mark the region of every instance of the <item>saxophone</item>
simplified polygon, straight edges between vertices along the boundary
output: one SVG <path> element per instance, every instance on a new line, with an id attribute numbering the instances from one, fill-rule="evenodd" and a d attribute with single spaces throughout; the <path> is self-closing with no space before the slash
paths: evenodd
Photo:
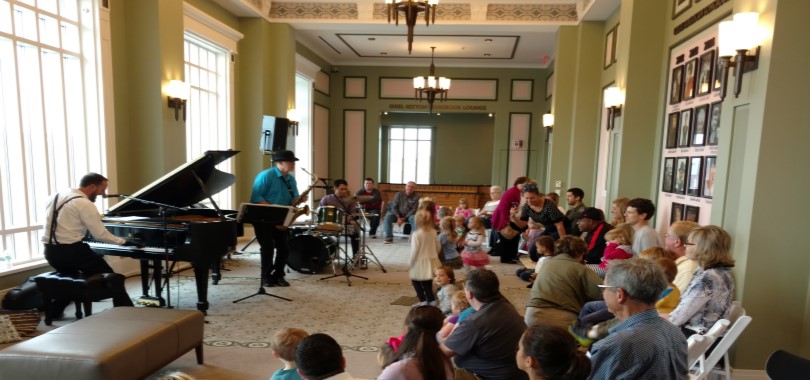
<path id="1" fill-rule="evenodd" d="M 316 184 L 320 179 L 316 176 L 306 171 L 306 170 L 302 168 L 300 169 L 310 175 L 314 179 L 310 186 L 306 189 L 296 198 L 292 202 L 292 206 L 298 205 L 304 198 L 308 196 L 309 192 L 314 188 Z M 294 223 L 297 218 L 303 215 L 310 215 L 309 205 L 305 205 L 304 207 L 299 208 L 295 208 L 290 224 Z M 280 225 L 275 227 L 279 230 L 286 230 L 290 227 L 286 226 Z"/>

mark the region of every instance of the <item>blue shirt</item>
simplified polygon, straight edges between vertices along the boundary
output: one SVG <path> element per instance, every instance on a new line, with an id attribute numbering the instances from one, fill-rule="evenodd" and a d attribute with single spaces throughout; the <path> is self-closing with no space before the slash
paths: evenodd
<path id="1" fill-rule="evenodd" d="M 282 369 L 277 370 L 272 376 L 269 380 L 302 380 L 302 377 L 298 373 L 296 368 L 286 370 Z"/>
<path id="2" fill-rule="evenodd" d="M 299 196 L 296 179 L 289 174 L 284 176 L 275 166 L 260 173 L 255 179 L 250 200 L 251 203 L 259 203 L 263 201 L 273 204 L 284 206 L 292 206 L 292 200 Z"/>
<path id="3" fill-rule="evenodd" d="M 660 317 L 654 308 L 632 316 L 609 329 L 609 335 L 604 339 L 595 343 L 591 349 L 592 372 L 589 379 L 649 379 L 678 380 L 686 378 L 688 372 L 687 363 L 687 341 L 680 328 Z"/>

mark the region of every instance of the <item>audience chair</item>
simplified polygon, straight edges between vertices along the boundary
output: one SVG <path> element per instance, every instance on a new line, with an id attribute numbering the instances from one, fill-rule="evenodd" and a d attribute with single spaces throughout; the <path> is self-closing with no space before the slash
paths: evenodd
<path id="1" fill-rule="evenodd" d="M 794 355 L 783 350 L 777 350 L 767 359 L 765 371 L 769 379 L 774 380 L 788 380 L 806 378 L 810 372 L 810 360 Z"/>
<path id="2" fill-rule="evenodd" d="M 730 321 L 726 319 L 722 319 L 717 321 L 705 335 L 695 334 L 689 337 L 688 342 L 688 360 L 687 367 L 691 369 L 697 365 L 696 372 L 694 373 L 702 373 L 706 372 L 705 365 L 705 354 L 717 340 L 721 338 L 728 328 Z"/>
<path id="3" fill-rule="evenodd" d="M 748 325 L 752 319 L 750 316 L 742 315 L 731 325 L 725 335 L 719 341 L 719 342 L 705 360 L 704 368 L 708 370 L 699 373 L 694 377 L 689 376 L 694 379 L 706 379 L 711 372 L 723 376 L 725 380 L 731 380 L 731 368 L 728 356 L 728 351 Z M 723 368 L 715 368 L 722 359 L 724 363 Z"/>

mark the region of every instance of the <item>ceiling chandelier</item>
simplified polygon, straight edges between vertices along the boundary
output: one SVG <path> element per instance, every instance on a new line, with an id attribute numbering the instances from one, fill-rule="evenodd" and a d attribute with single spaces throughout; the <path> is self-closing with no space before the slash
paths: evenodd
<path id="1" fill-rule="evenodd" d="M 432 114 L 433 103 L 437 97 L 442 101 L 447 100 L 447 93 L 450 87 L 451 79 L 444 77 L 436 77 L 435 74 L 434 56 L 435 52 L 435 47 L 431 47 L 432 51 L 431 56 L 431 62 L 428 77 L 419 76 L 414 78 L 413 83 L 414 85 L 416 98 L 420 101 L 426 97 L 429 104 L 429 114 Z"/>
<path id="2" fill-rule="evenodd" d="M 408 30 L 408 50 L 410 55 L 412 48 L 414 29 L 416 23 L 417 17 L 420 12 L 424 12 L 426 25 L 427 26 L 432 23 L 435 23 L 435 10 L 439 0 L 427 0 L 423 1 L 405 0 L 396 1 L 392 0 L 385 0 L 387 8 L 388 22 L 390 24 L 393 15 L 396 25 L 398 25 L 400 11 L 405 17 Z"/>

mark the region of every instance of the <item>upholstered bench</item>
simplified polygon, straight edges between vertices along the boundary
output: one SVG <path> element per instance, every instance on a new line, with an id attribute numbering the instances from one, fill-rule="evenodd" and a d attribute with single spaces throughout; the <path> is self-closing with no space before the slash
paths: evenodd
<path id="1" fill-rule="evenodd" d="M 77 319 L 82 319 L 82 305 L 84 308 L 84 314 L 88 316 L 92 315 L 92 302 L 112 298 L 118 290 L 123 286 L 125 279 L 123 275 L 115 273 L 106 273 L 93 275 L 83 279 L 77 275 L 70 275 L 57 272 L 50 272 L 39 275 L 34 278 L 39 290 L 43 295 L 44 303 L 43 308 L 45 312 L 45 324 L 50 326 L 56 316 L 52 307 L 53 300 L 62 300 L 75 302 Z"/>
<path id="2" fill-rule="evenodd" d="M 78 379 L 85 380 L 100 379 L 143 379 L 195 348 L 198 363 L 203 364 L 202 344 L 204 325 L 204 316 L 200 311 L 150 308 L 117 307 L 85 318 L 19 343 L 0 351 L 0 379 L 57 379 L 61 380 Z"/>

